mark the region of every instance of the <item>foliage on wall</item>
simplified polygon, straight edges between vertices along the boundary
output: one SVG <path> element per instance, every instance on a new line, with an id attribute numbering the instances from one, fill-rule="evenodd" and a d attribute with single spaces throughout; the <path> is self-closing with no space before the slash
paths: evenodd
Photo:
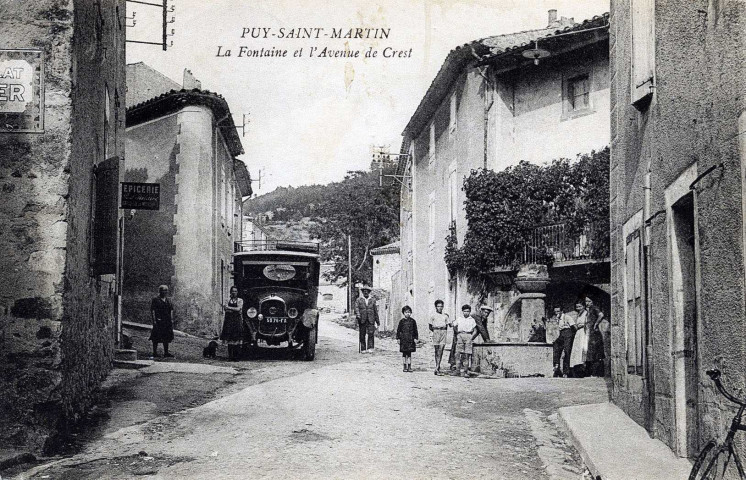
<path id="1" fill-rule="evenodd" d="M 463 190 L 466 194 L 465 209 L 468 226 L 462 247 L 458 246 L 456 235 L 453 230 L 446 239 L 445 261 L 451 274 L 465 271 L 471 282 L 484 284 L 492 271 L 499 267 L 517 268 L 523 261 L 523 255 L 536 226 L 564 223 L 565 238 L 578 238 L 582 234 L 591 239 L 589 255 L 593 258 L 603 258 L 609 255 L 609 162 L 610 152 L 608 147 L 600 151 L 581 155 L 574 161 L 562 158 L 544 166 L 537 166 L 524 161 L 501 172 L 483 169 L 475 170 L 464 181 Z M 551 251 L 539 252 L 540 263 L 552 264 L 553 258 Z M 538 249 L 544 248 L 540 240 Z"/>

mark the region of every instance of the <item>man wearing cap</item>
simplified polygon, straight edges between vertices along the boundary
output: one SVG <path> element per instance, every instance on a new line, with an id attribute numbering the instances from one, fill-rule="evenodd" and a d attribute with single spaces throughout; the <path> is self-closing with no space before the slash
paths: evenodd
<path id="1" fill-rule="evenodd" d="M 476 324 L 478 335 L 482 337 L 482 342 L 489 342 L 490 338 L 489 333 L 487 327 L 487 320 L 492 310 L 489 306 L 484 304 L 479 307 L 479 311 L 472 314 Z"/>
<path id="2" fill-rule="evenodd" d="M 365 285 L 360 287 L 361 295 L 357 298 L 354 308 L 354 312 L 359 328 L 360 353 L 374 352 L 374 336 L 376 327 L 380 324 L 375 300 L 370 296 L 371 288 Z"/>

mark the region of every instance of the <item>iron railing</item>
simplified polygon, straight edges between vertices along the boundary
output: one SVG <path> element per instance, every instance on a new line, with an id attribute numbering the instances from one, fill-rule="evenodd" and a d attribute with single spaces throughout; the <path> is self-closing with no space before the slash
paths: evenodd
<path id="1" fill-rule="evenodd" d="M 601 232 L 605 230 L 594 222 L 586 226 L 580 235 L 570 236 L 566 224 L 562 223 L 535 227 L 524 247 L 521 263 L 553 263 L 576 260 L 584 260 L 594 258 L 604 240 L 608 243 L 608 239 L 601 238 L 596 232 Z"/>
<path id="2" fill-rule="evenodd" d="M 234 243 L 234 252 L 267 251 L 290 251 L 314 253 L 318 255 L 320 251 L 319 243 L 310 241 L 274 240 L 245 240 Z"/>

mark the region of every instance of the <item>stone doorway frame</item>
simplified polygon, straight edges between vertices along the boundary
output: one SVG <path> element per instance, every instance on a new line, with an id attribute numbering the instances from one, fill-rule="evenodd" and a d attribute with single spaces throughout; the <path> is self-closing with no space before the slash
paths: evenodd
<path id="1" fill-rule="evenodd" d="M 674 401 L 676 452 L 680 457 L 687 457 L 694 451 L 696 452 L 698 439 L 696 434 L 699 420 L 696 405 L 693 412 L 694 418 L 689 418 L 692 414 L 687 412 L 687 376 L 695 375 L 695 390 L 698 390 L 699 379 L 698 364 L 698 352 L 696 348 L 691 351 L 686 349 L 684 317 L 685 313 L 683 299 L 679 298 L 677 292 L 685 288 L 683 280 L 677 273 L 682 269 L 678 252 L 675 217 L 677 205 L 689 195 L 692 196 L 694 241 L 694 290 L 696 307 L 694 314 L 695 335 L 701 320 L 700 309 L 701 302 L 700 257 L 698 222 L 698 204 L 696 195 L 689 187 L 697 177 L 697 162 L 695 162 L 665 189 L 666 228 L 669 281 L 669 320 L 671 328 L 671 353 L 673 378 L 672 387 L 672 397 Z M 694 438 L 687 433 L 694 430 Z M 696 346 L 696 337 L 693 342 Z"/>

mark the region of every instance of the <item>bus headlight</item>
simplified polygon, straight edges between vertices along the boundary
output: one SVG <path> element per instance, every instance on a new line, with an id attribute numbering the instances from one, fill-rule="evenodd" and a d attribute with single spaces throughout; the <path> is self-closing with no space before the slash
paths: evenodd
<path id="1" fill-rule="evenodd" d="M 290 308 L 288 311 L 288 316 L 291 318 L 296 318 L 298 315 L 298 310 L 295 308 Z"/>
<path id="2" fill-rule="evenodd" d="M 253 307 L 249 307 L 246 312 L 248 318 L 252 318 L 252 319 L 256 317 L 258 312 L 257 313 L 257 309 Z"/>

